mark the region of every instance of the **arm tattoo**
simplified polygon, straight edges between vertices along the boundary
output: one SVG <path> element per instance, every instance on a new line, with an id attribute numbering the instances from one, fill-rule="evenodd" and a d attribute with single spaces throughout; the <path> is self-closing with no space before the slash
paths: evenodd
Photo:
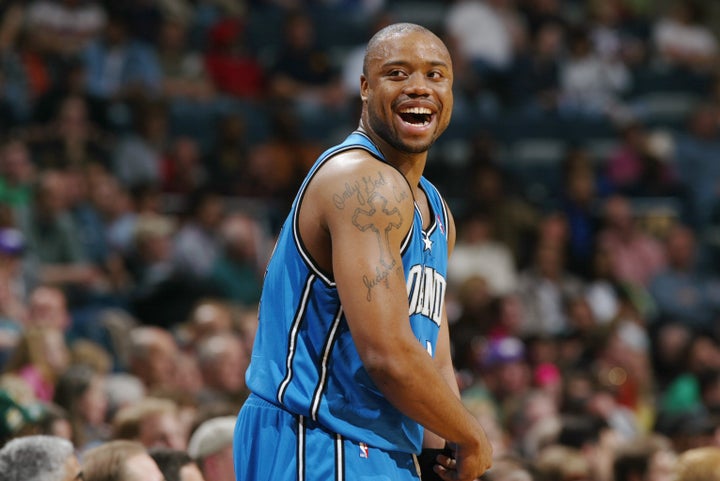
<path id="1" fill-rule="evenodd" d="M 376 192 L 369 197 L 367 205 L 370 209 L 356 208 L 351 221 L 359 230 L 364 232 L 369 230 L 375 232 L 380 252 L 380 263 L 376 269 L 375 275 L 371 277 L 364 275 L 363 280 L 368 290 L 367 299 L 371 299 L 371 290 L 378 285 L 383 284 L 387 285 L 389 273 L 397 267 L 397 261 L 393 258 L 390 247 L 389 234 L 391 230 L 400 228 L 404 222 L 398 207 L 388 208 L 388 200 L 380 194 Z"/>

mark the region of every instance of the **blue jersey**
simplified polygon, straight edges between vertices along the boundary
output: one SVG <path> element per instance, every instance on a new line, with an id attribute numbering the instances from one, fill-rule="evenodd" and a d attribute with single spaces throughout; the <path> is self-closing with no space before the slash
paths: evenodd
<path id="1" fill-rule="evenodd" d="M 383 163 L 383 155 L 364 133 L 355 131 L 342 143 L 324 152 L 312 167 L 301 187 L 281 231 L 266 272 L 259 312 L 259 325 L 247 374 L 247 385 L 251 391 L 265 400 L 293 413 L 310 419 L 340 435 L 381 449 L 411 453 L 420 451 L 423 433 L 422 427 L 393 407 L 375 385 L 363 366 L 351 336 L 334 281 L 315 265 L 299 238 L 298 215 L 306 188 L 316 172 L 334 155 L 352 149 L 363 149 Z M 420 211 L 416 205 L 413 223 L 402 245 L 401 255 L 407 283 L 410 323 L 417 340 L 433 356 L 441 321 L 446 287 L 448 215 L 445 204 L 435 187 L 422 177 L 420 185 L 427 197 L 433 218 L 426 230 Z"/>

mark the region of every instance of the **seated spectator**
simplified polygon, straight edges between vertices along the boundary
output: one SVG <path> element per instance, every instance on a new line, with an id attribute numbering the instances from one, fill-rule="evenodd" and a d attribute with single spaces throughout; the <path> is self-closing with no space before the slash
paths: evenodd
<path id="1" fill-rule="evenodd" d="M 317 43 L 315 26 L 312 19 L 305 11 L 297 10 L 288 13 L 284 20 L 282 44 L 269 72 L 269 90 L 279 109 L 287 110 L 287 101 L 294 105 L 296 115 L 301 119 L 312 119 L 322 113 L 326 114 L 344 107 L 345 96 L 340 76 L 327 50 Z"/>
<path id="2" fill-rule="evenodd" d="M 193 137 L 181 135 L 173 139 L 161 164 L 161 187 L 164 193 L 182 196 L 183 198 L 191 197 L 194 191 L 199 190 L 207 183 L 207 170 L 203 162 L 199 142 Z"/>
<path id="3" fill-rule="evenodd" d="M 653 276 L 663 269 L 666 263 L 666 259 L 660 241 L 640 229 L 634 216 L 632 204 L 628 198 L 618 195 L 613 195 L 606 202 L 604 208 L 603 224 L 598 234 L 598 244 L 609 253 L 613 274 L 618 281 L 628 283 L 636 287 L 646 288 Z"/>
<path id="4" fill-rule="evenodd" d="M 267 78 L 262 65 L 248 48 L 244 41 L 245 37 L 245 25 L 241 19 L 230 17 L 221 19 L 211 27 L 208 33 L 208 46 L 204 55 L 204 66 L 207 70 L 208 76 L 214 88 L 220 93 L 233 97 L 249 100 L 257 100 L 263 98 L 265 94 Z"/>
<path id="5" fill-rule="evenodd" d="M 198 463 L 205 479 L 216 481 L 235 481 L 233 461 L 233 438 L 236 416 L 223 416 L 209 419 L 198 426 L 191 436 L 187 450 L 189 455 Z"/>
<path id="6" fill-rule="evenodd" d="M 50 121 L 36 136 L 31 146 L 35 163 L 41 170 L 56 169 L 62 170 L 73 169 L 83 170 L 98 165 L 105 169 L 110 168 L 110 154 L 109 149 L 112 145 L 112 139 L 96 125 L 92 121 L 87 100 L 83 96 L 75 95 L 69 95 L 59 101 L 57 111 Z"/>
<path id="7" fill-rule="evenodd" d="M 157 46 L 158 59 L 162 75 L 162 96 L 170 101 L 175 100 L 205 103 L 211 100 L 214 96 L 214 88 L 208 75 L 200 52 L 195 51 L 189 44 L 189 19 L 173 14 L 163 17 L 158 37 Z M 242 82 L 246 72 L 241 75 L 236 76 L 235 80 Z"/>
<path id="8" fill-rule="evenodd" d="M 569 33 L 568 43 L 569 55 L 562 63 L 560 78 L 560 102 L 561 110 L 569 115 L 575 115 L 597 117 L 616 116 L 624 112 L 624 107 L 621 100 L 623 93 L 629 89 L 631 80 L 630 72 L 622 62 L 603 59 L 594 52 L 592 43 L 586 28 L 579 26 Z"/>
<path id="9" fill-rule="evenodd" d="M 559 22 L 548 22 L 539 26 L 526 51 L 521 51 L 514 61 L 509 81 L 513 93 L 512 107 L 529 115 L 557 112 L 560 88 L 560 70 L 562 49 L 565 32 L 564 26 Z"/>
<path id="10" fill-rule="evenodd" d="M 211 402 L 234 403 L 239 410 L 249 393 L 245 384 L 245 374 L 250 359 L 244 345 L 238 336 L 232 333 L 226 333 L 207 337 L 199 342 L 195 349 L 204 387 L 200 392 L 198 401 L 202 403 Z"/>
<path id="11" fill-rule="evenodd" d="M 519 293 L 522 300 L 525 316 L 522 331 L 527 334 L 533 333 L 558 334 L 567 330 L 569 326 L 565 306 L 567 300 L 582 293 L 583 289 L 583 282 L 565 269 L 565 256 L 562 246 L 552 242 L 544 241 L 537 246 L 533 265 L 521 271 L 519 277 Z"/>
<path id="12" fill-rule="evenodd" d="M 128 371 L 139 378 L 143 383 L 147 390 L 151 391 L 155 389 L 172 389 L 175 385 L 177 373 L 177 362 L 179 351 L 176 341 L 170 332 L 162 328 L 151 326 L 139 326 L 132 329 L 129 333 L 130 343 L 129 348 Z"/>
<path id="13" fill-rule="evenodd" d="M 178 405 L 172 400 L 160 398 L 148 397 L 135 404 L 129 405 L 119 410 L 115 415 L 112 421 L 114 439 L 124 439 L 138 442 L 148 449 L 162 447 L 183 450 L 187 449 L 188 437 L 179 415 Z"/>
<path id="14" fill-rule="evenodd" d="M 702 2 L 688 0 L 676 1 L 671 2 L 669 11 L 657 17 L 652 34 L 653 46 L 660 60 L 672 66 L 703 71 L 712 67 L 717 62 L 718 48 L 718 41 L 709 27 L 703 24 L 705 18 Z"/>
<path id="15" fill-rule="evenodd" d="M 26 142 L 19 138 L 9 137 L 0 144 L 0 203 L 10 206 L 15 213 L 16 218 L 22 215 L 24 211 L 28 210 L 32 202 L 33 193 L 32 186 L 36 179 L 36 170 L 32 160 L 30 150 Z"/>
<path id="16" fill-rule="evenodd" d="M 63 331 L 55 327 L 47 326 L 38 326 L 25 329 L 18 344 L 12 354 L 5 367 L 5 373 L 14 373 L 26 382 L 31 387 L 34 397 L 43 402 L 50 402 L 53 398 L 56 382 L 63 372 L 70 366 L 70 352 L 65 340 Z"/>
<path id="17" fill-rule="evenodd" d="M 458 286 L 472 276 L 480 276 L 487 280 L 490 293 L 494 296 L 503 296 L 517 289 L 517 276 L 515 261 L 509 248 L 495 239 L 493 233 L 489 215 L 476 212 L 459 222 L 458 231 L 458 237 L 453 253 L 449 261 L 449 282 Z"/>
<path id="18" fill-rule="evenodd" d="M 651 435 L 640 439 L 621 443 L 617 447 L 613 463 L 613 469 L 614 481 L 633 481 L 639 479 L 646 479 L 656 481 L 669 481 L 673 479 L 673 472 L 677 457 L 669 439 L 660 435 Z"/>
<path id="19" fill-rule="evenodd" d="M 520 17 L 513 3 L 500 0 L 461 0 L 453 3 L 449 8 L 443 25 L 447 33 L 450 48 L 455 54 L 460 72 L 471 79 L 471 84 L 477 81 L 495 94 L 498 100 L 505 100 L 507 96 L 507 82 L 511 66 L 516 53 L 524 47 L 526 33 Z M 463 78 L 462 74 L 457 78 Z"/>
<path id="20" fill-rule="evenodd" d="M 140 102 L 134 105 L 132 112 L 133 128 L 118 140 L 112 159 L 112 171 L 123 186 L 130 189 L 148 185 L 161 185 L 163 159 L 169 146 L 170 136 L 169 128 L 168 107 L 164 102 L 150 102 Z"/>
<path id="21" fill-rule="evenodd" d="M 716 481 L 720 480 L 720 448 L 713 446 L 707 446 L 690 449 L 680 454 L 674 471 L 676 481 Z"/>
<path id="22" fill-rule="evenodd" d="M 66 290 L 73 301 L 80 297 L 101 289 L 105 281 L 102 272 L 87 259 L 86 253 L 82 252 L 78 229 L 70 214 L 66 201 L 67 182 L 62 173 L 57 171 L 46 171 L 40 178 L 35 188 L 32 207 L 20 220 L 19 225 L 27 239 L 29 260 L 37 264 L 36 283 L 59 286 Z"/>
<path id="23" fill-rule="evenodd" d="M 152 448 L 149 452 L 150 455 L 157 464 L 163 474 L 166 481 L 205 481 L 199 468 L 186 451 L 167 448 Z"/>
<path id="24" fill-rule="evenodd" d="M 71 366 L 57 380 L 53 401 L 67 411 L 72 426 L 73 442 L 79 451 L 84 451 L 89 448 L 109 440 L 111 432 L 108 422 L 108 399 L 104 387 L 104 376 L 85 365 L 80 364 Z"/>
<path id="25" fill-rule="evenodd" d="M 72 443 L 60 437 L 43 435 L 32 435 L 14 439 L 7 443 L 0 451 L 0 472 L 7 481 L 28 481 L 32 480 L 55 481 L 62 481 L 83 479 L 83 473 Z"/>
<path id="26" fill-rule="evenodd" d="M 589 481 L 594 479 L 588 462 L 579 449 L 560 445 L 551 445 L 541 450 L 533 464 L 536 474 L 537 481 Z"/>
<path id="27" fill-rule="evenodd" d="M 244 213 L 237 212 L 229 215 L 223 220 L 220 230 L 221 250 L 211 269 L 210 277 L 222 296 L 229 301 L 244 306 L 253 306 L 259 302 L 261 289 L 261 281 L 267 259 L 266 253 L 263 248 L 266 243 L 266 237 L 261 226 L 256 219 Z"/>
<path id="28" fill-rule="evenodd" d="M 118 101 L 122 102 L 136 98 L 154 97 L 160 93 L 162 76 L 156 53 L 153 48 L 144 43 L 133 38 L 128 29 L 128 19 L 122 11 L 112 11 L 109 16 L 106 27 L 100 37 L 91 42 L 83 52 L 83 59 L 87 67 L 88 77 L 88 92 L 112 103 Z M 110 119 L 116 125 L 121 123 L 120 119 Z"/>
<path id="29" fill-rule="evenodd" d="M 220 235 L 219 230 L 225 214 L 225 203 L 222 197 L 206 188 L 195 189 L 188 200 L 187 215 L 181 226 L 174 236 L 172 260 L 175 271 L 180 275 L 194 281 L 207 279 L 220 253 Z"/>
<path id="30" fill-rule="evenodd" d="M 140 443 L 123 440 L 113 440 L 91 449 L 84 453 L 82 467 L 84 481 L 105 481 L 109 479 L 117 481 L 164 481 L 163 475 L 155 462 L 150 456 L 145 448 Z"/>
<path id="31" fill-rule="evenodd" d="M 698 251 L 694 232 L 686 226 L 676 225 L 669 231 L 665 241 L 666 268 L 655 275 L 650 279 L 649 290 L 656 307 L 656 321 L 668 320 L 681 323 L 696 331 L 714 332 L 720 312 L 720 302 L 718 298 L 720 291 L 720 280 L 700 272 L 698 262 Z"/>
<path id="32" fill-rule="evenodd" d="M 100 36 L 106 26 L 107 16 L 102 4 L 94 1 L 90 2 L 71 0 L 52 1 L 48 0 L 33 0 L 29 5 L 26 14 L 27 29 L 33 40 L 46 54 L 54 55 L 60 58 L 67 57 L 80 53 L 88 44 Z"/>

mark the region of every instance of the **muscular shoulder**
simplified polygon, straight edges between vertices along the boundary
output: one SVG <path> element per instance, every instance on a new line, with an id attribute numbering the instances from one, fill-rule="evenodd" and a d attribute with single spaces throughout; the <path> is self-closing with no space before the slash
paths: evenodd
<path id="1" fill-rule="evenodd" d="M 333 276 L 333 254 L 340 253 L 351 258 L 368 254 L 363 251 L 374 243 L 378 234 L 382 233 L 384 246 L 399 246 L 412 224 L 414 204 L 410 187 L 405 178 L 398 170 L 361 150 L 353 150 L 341 154 L 327 161 L 317 172 L 306 189 L 299 212 L 299 226 L 300 236 L 311 257 L 322 270 Z"/>
<path id="2" fill-rule="evenodd" d="M 343 153 L 328 161 L 319 171 L 309 188 L 309 199 L 319 204 L 326 215 L 357 208 L 396 208 L 406 212 L 413 209 L 413 199 L 409 184 L 400 171 L 359 149 Z"/>

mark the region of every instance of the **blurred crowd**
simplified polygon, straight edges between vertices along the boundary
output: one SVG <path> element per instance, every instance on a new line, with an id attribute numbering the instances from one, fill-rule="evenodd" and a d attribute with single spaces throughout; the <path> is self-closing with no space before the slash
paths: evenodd
<path id="1" fill-rule="evenodd" d="M 445 195 L 456 217 L 458 239 L 449 272 L 448 307 L 453 354 L 463 398 L 491 436 L 497 460 L 488 481 L 667 481 L 698 452 L 717 457 L 720 444 L 720 82 L 718 38 L 712 2 L 681 0 L 316 0 L 9 0 L 0 3 L 0 445 L 21 437 L 66 461 L 65 447 L 42 436 L 67 438 L 88 476 L 112 452 L 161 468 L 166 481 L 233 480 L 230 445 L 234 417 L 247 394 L 244 379 L 252 345 L 263 273 L 279 227 L 300 181 L 318 154 L 358 126 L 360 75 L 365 42 L 381 25 L 411 20 L 435 30 L 452 50 L 455 72 L 455 105 L 452 126 L 432 149 L 426 174 Z M 0 463 L 19 462 L 22 444 L 9 444 Z"/>

